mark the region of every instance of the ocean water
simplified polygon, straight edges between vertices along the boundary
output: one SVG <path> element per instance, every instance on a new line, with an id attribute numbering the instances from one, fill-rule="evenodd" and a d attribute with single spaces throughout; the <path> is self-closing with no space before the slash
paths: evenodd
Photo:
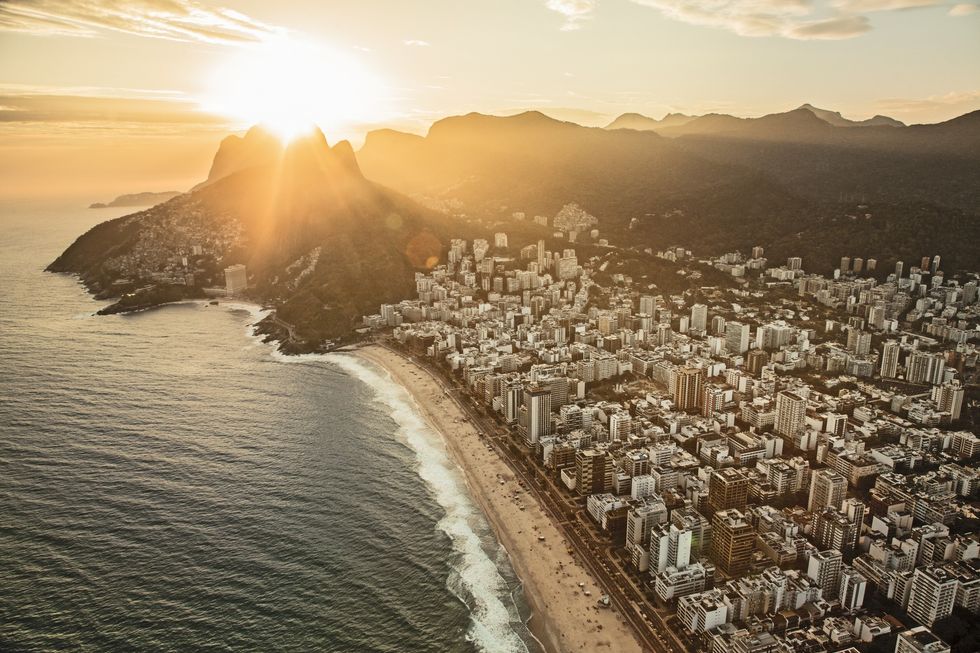
<path id="1" fill-rule="evenodd" d="M 520 584 L 435 434 L 420 418 L 409 395 L 380 369 L 349 356 L 286 358 L 249 335 L 255 307 L 186 303 L 127 316 L 93 316 L 99 306 L 73 277 L 44 273 L 42 268 L 89 226 L 124 212 L 22 204 L 0 206 L 0 651 L 536 651 L 522 620 Z"/>

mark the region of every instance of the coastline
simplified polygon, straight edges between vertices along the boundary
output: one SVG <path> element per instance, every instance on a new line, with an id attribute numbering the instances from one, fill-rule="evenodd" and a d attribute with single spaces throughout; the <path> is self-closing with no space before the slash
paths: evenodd
<path id="1" fill-rule="evenodd" d="M 506 550 L 513 566 L 524 586 L 524 594 L 533 614 L 527 626 L 548 652 L 638 651 L 642 648 L 629 626 L 612 610 L 598 608 L 596 602 L 602 590 L 595 580 L 574 558 L 551 518 L 533 496 L 521 487 L 505 461 L 487 443 L 452 399 L 444 394 L 442 380 L 404 356 L 377 345 L 367 345 L 351 353 L 382 368 L 412 396 L 419 411 L 429 425 L 441 435 L 451 459 L 462 472 L 471 495 L 486 516 L 498 540 Z"/>

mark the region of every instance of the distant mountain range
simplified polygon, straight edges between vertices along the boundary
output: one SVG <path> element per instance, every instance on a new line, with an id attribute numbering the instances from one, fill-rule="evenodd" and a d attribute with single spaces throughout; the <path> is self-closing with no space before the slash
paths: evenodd
<path id="1" fill-rule="evenodd" d="M 630 227 L 629 241 L 655 247 L 679 243 L 713 251 L 760 244 L 777 246 L 774 252 L 810 255 L 814 269 L 830 267 L 842 248 L 865 246 L 847 238 L 848 224 L 832 222 L 849 214 L 890 215 L 886 234 L 874 239 L 878 257 L 917 256 L 926 241 L 951 261 L 973 262 L 977 252 L 963 246 L 962 235 L 977 231 L 980 202 L 980 110 L 939 124 L 903 126 L 882 117 L 856 124 L 835 113 L 805 105 L 795 110 L 751 119 L 715 114 L 696 117 L 673 114 L 658 121 L 634 114 L 622 115 L 607 128 L 589 128 L 530 112 L 504 118 L 472 113 L 435 122 L 425 137 L 386 130 L 371 132 L 357 156 L 366 176 L 409 195 L 461 201 L 468 214 L 504 217 L 513 211 L 550 216 L 573 200 L 601 219 L 600 232 L 621 236 Z M 807 237 L 812 245 L 794 242 Z"/>
<path id="2" fill-rule="evenodd" d="M 150 206 L 167 201 L 181 194 L 180 191 L 165 191 L 161 192 L 144 192 L 120 195 L 110 202 L 104 203 L 93 203 L 88 207 L 92 209 L 118 207 L 129 207 Z"/>
<path id="3" fill-rule="evenodd" d="M 223 268 L 236 262 L 247 265 L 252 298 L 276 306 L 277 318 L 264 326 L 297 352 L 349 332 L 361 315 L 410 294 L 416 272 L 443 261 L 450 238 L 487 237 L 499 229 L 513 234 L 512 244 L 551 235 L 554 216 L 571 202 L 598 219 L 599 237 L 626 248 L 638 249 L 683 245 L 709 255 L 763 244 L 770 259 L 802 255 L 806 269 L 829 272 L 843 254 L 877 259 L 883 272 L 897 260 L 913 261 L 924 255 L 941 254 L 946 270 L 976 265 L 980 226 L 980 110 L 940 124 L 903 126 L 881 117 L 858 123 L 807 105 L 792 111 L 749 120 L 722 115 L 688 116 L 672 114 L 659 121 L 634 114 L 622 115 L 607 128 L 589 128 L 530 112 L 502 118 L 475 113 L 438 120 L 423 137 L 387 129 L 372 131 L 357 155 L 345 140 L 331 147 L 318 130 L 286 146 L 261 127 L 224 139 L 217 150 L 207 179 L 188 192 L 152 208 L 98 225 L 73 243 L 48 269 L 77 273 L 96 294 L 120 300 L 108 311 L 131 310 L 200 294 L 205 285 L 223 285 Z M 577 247 L 588 248 L 593 240 L 582 233 Z M 545 215 L 548 227 L 529 218 Z M 511 216 L 518 212 L 528 215 L 522 223 Z"/>
<path id="4" fill-rule="evenodd" d="M 663 119 L 659 120 L 635 113 L 624 113 L 607 125 L 605 129 L 627 129 L 655 131 L 668 136 L 675 136 L 691 133 L 710 133 L 720 131 L 736 130 L 754 121 L 770 119 L 784 114 L 773 114 L 755 119 L 737 118 L 727 114 L 710 114 L 699 116 L 693 116 L 677 113 L 667 113 Z M 845 119 L 840 112 L 817 108 L 807 102 L 796 110 L 809 112 L 822 121 L 832 126 L 839 127 L 879 126 L 906 127 L 904 123 L 890 117 L 879 115 L 860 121 Z M 687 129 L 678 129 L 686 125 Z"/>

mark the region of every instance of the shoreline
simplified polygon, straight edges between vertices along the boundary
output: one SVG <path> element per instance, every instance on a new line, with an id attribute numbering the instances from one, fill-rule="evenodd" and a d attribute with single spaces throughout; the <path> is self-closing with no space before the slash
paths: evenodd
<path id="1" fill-rule="evenodd" d="M 461 471 L 471 496 L 486 517 L 499 543 L 503 546 L 522 584 L 525 598 L 532 613 L 526 626 L 548 652 L 641 651 L 641 646 L 630 628 L 615 611 L 596 607 L 601 587 L 568 550 L 567 544 L 550 517 L 532 494 L 522 488 L 507 464 L 478 432 L 451 396 L 444 395 L 444 381 L 406 357 L 381 346 L 371 344 L 350 352 L 382 368 L 411 395 L 422 417 L 441 436 L 451 460 Z"/>

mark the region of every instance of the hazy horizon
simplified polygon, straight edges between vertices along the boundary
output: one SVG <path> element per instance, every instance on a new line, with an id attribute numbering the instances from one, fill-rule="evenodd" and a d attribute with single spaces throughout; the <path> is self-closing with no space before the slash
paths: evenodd
<path id="1" fill-rule="evenodd" d="M 26 197 L 53 191 L 98 199 L 125 192 L 183 189 L 203 178 L 220 138 L 263 120 L 316 121 L 331 140 L 361 140 L 366 131 L 383 126 L 420 134 L 438 118 L 472 112 L 502 115 L 531 109 L 588 126 L 602 126 L 626 111 L 661 118 L 665 113 L 726 113 L 746 117 L 781 112 L 809 103 L 859 121 L 881 113 L 910 124 L 944 121 L 980 107 L 980 49 L 978 4 L 929 0 L 704 3 L 698 0 L 574 0 L 506 1 L 484 6 L 436 1 L 422 3 L 297 1 L 284 3 L 138 0 L 128 3 L 13 0 L 0 5 L 0 197 Z"/>

